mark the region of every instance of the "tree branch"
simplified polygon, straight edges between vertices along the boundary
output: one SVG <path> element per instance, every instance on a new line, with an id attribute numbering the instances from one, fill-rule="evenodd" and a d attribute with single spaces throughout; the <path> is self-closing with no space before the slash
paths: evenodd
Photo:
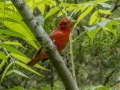
<path id="1" fill-rule="evenodd" d="M 60 77 L 64 85 L 67 90 L 79 90 L 77 86 L 74 82 L 72 77 L 68 69 L 60 56 L 60 55 L 57 50 L 55 46 L 49 37 L 45 32 L 41 25 L 40 26 L 38 22 L 30 11 L 29 7 L 27 6 L 23 0 L 11 0 L 14 5 L 17 9 L 21 15 L 23 19 L 23 20 L 31 31 L 32 31 L 34 35 L 38 37 L 40 43 L 43 47 L 47 54 L 50 60 L 50 61 L 56 70 Z"/>
<path id="2" fill-rule="evenodd" d="M 119 83 L 120 83 L 120 80 L 117 81 L 110 85 L 110 87 L 111 87 Z"/>
<path id="3" fill-rule="evenodd" d="M 106 85 L 108 83 L 109 79 L 113 74 L 116 70 L 117 69 L 114 70 L 107 76 L 105 81 L 103 85 Z"/>
<path id="4" fill-rule="evenodd" d="M 119 2 L 118 4 L 119 0 L 117 0 L 113 6 L 112 5 L 111 12 L 114 12 L 120 5 L 120 4 Z M 106 15 L 103 17 L 107 18 L 111 15 Z"/>

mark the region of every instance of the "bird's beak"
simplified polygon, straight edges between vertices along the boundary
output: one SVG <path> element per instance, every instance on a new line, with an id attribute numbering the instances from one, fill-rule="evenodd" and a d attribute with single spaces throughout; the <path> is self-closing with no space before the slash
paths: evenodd
<path id="1" fill-rule="evenodd" d="M 72 27 L 77 21 L 75 20 L 71 20 L 70 24 L 68 24 Z"/>

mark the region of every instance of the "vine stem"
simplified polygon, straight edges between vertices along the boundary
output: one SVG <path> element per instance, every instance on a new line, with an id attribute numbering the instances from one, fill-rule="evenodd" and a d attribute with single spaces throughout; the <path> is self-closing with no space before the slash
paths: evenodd
<path id="1" fill-rule="evenodd" d="M 73 45 L 72 40 L 72 33 L 70 33 L 70 54 L 72 67 L 72 75 L 75 83 L 77 84 L 76 76 L 75 71 L 75 66 L 73 54 L 73 47 L 72 43 Z"/>
<path id="2" fill-rule="evenodd" d="M 76 41 L 77 39 L 85 33 L 88 31 L 86 30 L 83 32 L 73 40 L 72 39 L 72 43 Z"/>

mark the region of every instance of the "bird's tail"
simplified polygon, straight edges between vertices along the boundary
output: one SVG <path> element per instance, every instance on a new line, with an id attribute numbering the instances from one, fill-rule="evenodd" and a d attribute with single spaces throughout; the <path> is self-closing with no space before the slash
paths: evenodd
<path id="1" fill-rule="evenodd" d="M 30 66 L 31 67 L 32 67 L 41 60 L 37 60 L 34 58 L 30 60 L 26 65 Z M 42 59 L 41 61 L 44 62 L 48 60 L 48 58 L 44 58 L 46 59 Z"/>
<path id="2" fill-rule="evenodd" d="M 37 60 L 31 59 L 27 64 L 28 66 L 33 67 L 37 62 Z"/>

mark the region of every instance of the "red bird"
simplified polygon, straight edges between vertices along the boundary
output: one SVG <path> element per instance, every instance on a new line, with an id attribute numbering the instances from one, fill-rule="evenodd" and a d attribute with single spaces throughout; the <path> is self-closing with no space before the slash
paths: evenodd
<path id="1" fill-rule="evenodd" d="M 57 27 L 55 29 L 50 35 L 50 37 L 54 44 L 56 45 L 58 52 L 60 52 L 64 49 L 67 44 L 69 40 L 70 31 L 71 31 L 73 26 L 76 22 L 76 20 L 70 20 L 66 18 L 62 18 L 59 23 Z M 40 48 L 38 52 L 34 58 L 29 62 L 28 61 L 27 65 L 32 67 L 38 62 L 41 60 L 44 60 L 48 58 L 48 57 L 43 48 Z"/>

